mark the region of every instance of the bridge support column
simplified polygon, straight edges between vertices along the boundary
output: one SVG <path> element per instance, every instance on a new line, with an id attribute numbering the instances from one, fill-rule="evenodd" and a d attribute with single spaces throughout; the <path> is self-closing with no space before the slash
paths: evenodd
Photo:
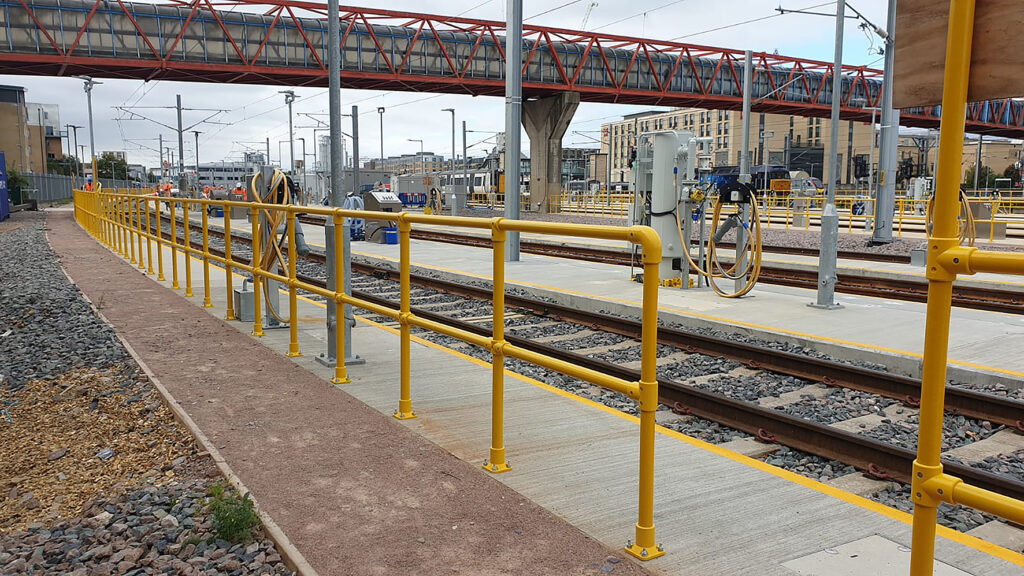
<path id="1" fill-rule="evenodd" d="M 532 210 L 545 213 L 557 210 L 557 206 L 551 207 L 551 199 L 559 193 L 561 185 L 562 138 L 580 102 L 580 94 L 572 92 L 564 92 L 557 95 L 536 100 L 524 101 L 522 105 L 522 122 L 530 141 L 530 202 Z M 506 159 L 507 163 L 516 159 Z"/>

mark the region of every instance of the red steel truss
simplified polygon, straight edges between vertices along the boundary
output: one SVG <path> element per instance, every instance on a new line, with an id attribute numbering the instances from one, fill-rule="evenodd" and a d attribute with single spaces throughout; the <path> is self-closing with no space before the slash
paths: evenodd
<path id="1" fill-rule="evenodd" d="M 293 0 L 172 0 L 159 5 L 176 7 L 187 16 L 173 36 L 155 37 L 136 8 L 147 5 L 116 0 L 61 0 L 59 8 L 49 0 L 0 0 L 0 8 L 8 19 L 7 37 L 0 39 L 0 73 L 63 76 L 87 74 L 98 77 L 298 86 L 327 86 L 325 4 Z M 582 101 L 739 110 L 743 51 L 590 32 L 524 25 L 523 97 L 539 97 L 563 91 L 579 92 Z M 480 69 L 504 69 L 504 22 L 342 6 L 342 48 L 354 33 L 362 36 L 360 63 L 353 68 L 346 61 L 341 84 L 348 88 L 502 96 L 505 84 L 500 75 L 481 74 Z M 832 63 L 756 52 L 755 56 L 755 111 L 824 117 L 830 114 Z M 972 104 L 968 111 L 968 132 L 1024 138 L 1024 104 L 1009 99 Z M 880 105 L 882 72 L 862 66 L 844 66 L 843 119 L 868 121 L 872 114 L 866 109 Z M 105 27 L 96 25 L 97 14 L 113 22 L 115 16 L 131 23 L 131 49 L 118 54 L 100 54 L 84 41 Z M 224 58 L 199 57 L 183 48 L 201 19 L 209 29 L 214 23 L 231 47 Z M 302 61 L 279 64 L 268 57 L 268 44 L 286 29 L 302 38 Z M 261 28 L 262 38 L 240 38 L 231 31 L 240 14 L 259 14 L 271 24 Z M 904 110 L 900 122 L 906 126 L 938 127 L 939 113 L 935 107 Z M 13 39 L 21 38 L 9 23 L 17 16 L 34 28 L 35 50 L 19 49 Z M 87 13 L 80 25 L 69 29 L 61 11 Z M 428 53 L 440 64 L 431 72 L 412 64 Z M 471 39 L 458 54 L 450 48 L 452 33 Z M 573 45 L 574 62 L 599 62 L 589 67 L 565 61 L 564 46 Z M 383 26 L 401 30 L 401 42 L 381 33 Z M 680 73 L 692 79 L 684 89 L 672 83 Z M 59 30 L 54 24 L 54 13 L 61 15 Z M 540 62 L 544 71 L 534 74 Z"/>

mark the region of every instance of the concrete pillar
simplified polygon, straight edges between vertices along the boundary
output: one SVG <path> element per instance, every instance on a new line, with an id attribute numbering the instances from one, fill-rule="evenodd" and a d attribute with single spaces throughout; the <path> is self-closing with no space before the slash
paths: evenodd
<path id="1" fill-rule="evenodd" d="M 530 180 L 530 202 L 532 210 L 546 213 L 550 211 L 550 198 L 558 194 L 561 188 L 561 172 L 562 138 L 580 102 L 580 94 L 572 92 L 564 92 L 554 96 L 522 102 L 522 122 L 530 142 L 531 175 Z M 518 159 L 506 159 L 507 163 Z"/>

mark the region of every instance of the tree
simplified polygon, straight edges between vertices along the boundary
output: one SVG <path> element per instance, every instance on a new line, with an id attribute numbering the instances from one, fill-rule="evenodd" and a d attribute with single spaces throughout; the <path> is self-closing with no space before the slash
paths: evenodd
<path id="1" fill-rule="evenodd" d="M 127 174 L 127 162 L 115 154 L 110 152 L 104 152 L 96 161 L 98 174 L 100 178 L 116 178 L 125 179 Z"/>
<path id="2" fill-rule="evenodd" d="M 25 188 L 30 188 L 33 184 L 32 180 L 18 171 L 13 169 L 7 170 L 7 178 L 8 188 L 13 191 L 19 191 Z"/>
<path id="3" fill-rule="evenodd" d="M 61 159 L 56 159 L 48 158 L 47 163 L 47 171 L 50 173 L 54 173 L 64 175 L 80 174 L 80 164 L 77 158 L 70 156 L 66 156 Z"/>
<path id="4" fill-rule="evenodd" d="M 1012 164 L 1006 168 L 1003 173 L 1003 177 L 1011 180 L 1012 187 L 1020 187 L 1022 182 L 1021 177 L 1021 170 L 1016 164 Z"/>
<path id="5" fill-rule="evenodd" d="M 978 180 L 978 188 L 992 188 L 995 186 L 996 174 L 991 168 L 982 164 Z M 974 182 L 975 166 L 971 166 L 965 173 L 964 182 L 964 186 L 969 190 L 974 188 Z"/>

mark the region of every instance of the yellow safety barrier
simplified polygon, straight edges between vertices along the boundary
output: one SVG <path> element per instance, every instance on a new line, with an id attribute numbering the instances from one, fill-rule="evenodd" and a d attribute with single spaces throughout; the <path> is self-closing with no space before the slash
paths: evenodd
<path id="1" fill-rule="evenodd" d="M 959 274 L 973 274 L 977 272 L 1024 274 L 1024 254 L 983 251 L 973 247 L 959 246 L 957 215 L 961 212 L 959 185 L 965 127 L 966 106 L 974 21 L 975 0 L 951 0 L 945 62 L 937 171 L 937 189 L 934 206 L 934 226 L 928 241 L 927 279 L 929 283 L 923 359 L 922 386 L 917 456 L 913 469 L 912 496 L 914 504 L 910 576 L 929 576 L 933 573 L 937 510 L 940 503 L 960 504 L 1024 524 L 1024 502 L 968 485 L 960 479 L 944 473 L 940 457 L 942 448 L 944 409 L 953 282 Z"/>
<path id="2" fill-rule="evenodd" d="M 174 264 L 174 289 L 178 289 L 176 252 L 185 252 L 187 295 L 191 295 L 190 255 L 201 257 L 204 268 L 204 306 L 209 302 L 209 262 L 223 264 L 226 274 L 227 318 L 233 319 L 231 274 L 236 270 L 252 274 L 255 294 L 260 294 L 261 284 L 272 280 L 288 287 L 291 316 L 288 356 L 299 355 L 296 292 L 302 290 L 336 302 L 338 318 L 344 318 L 347 305 L 397 320 L 400 326 L 400 373 L 398 409 L 393 415 L 399 419 L 415 418 L 411 393 L 411 327 L 424 328 L 489 350 L 492 354 L 492 418 L 491 445 L 484 469 L 493 474 L 510 470 L 503 439 L 505 358 L 515 358 L 595 384 L 637 400 L 640 412 L 638 515 L 634 539 L 625 546 L 628 553 L 645 561 L 665 554 L 656 540 L 653 512 L 655 413 L 658 407 L 657 350 L 659 267 L 663 253 L 660 239 L 652 229 L 644 226 L 618 227 L 515 220 L 422 215 L 404 212 L 399 214 L 289 205 L 169 198 L 143 198 L 143 207 L 148 223 L 150 199 L 155 203 L 156 233 L 151 232 L 138 216 L 126 218 L 126 201 L 139 196 L 111 193 L 75 191 L 76 218 L 84 229 L 124 257 L 123 243 L 115 240 L 118 234 L 132 234 L 157 244 L 157 254 L 169 248 Z M 641 246 L 644 271 L 641 346 L 641 380 L 627 381 L 593 369 L 520 348 L 507 342 L 504 333 L 504 308 L 505 282 L 504 255 L 507 232 L 514 232 L 626 241 Z M 421 318 L 411 310 L 410 233 L 416 224 L 441 225 L 490 231 L 493 254 L 493 327 L 490 339 L 444 323 Z M 343 248 L 345 243 L 343 219 L 347 217 L 381 221 L 399 221 L 401 302 L 398 311 L 301 280 L 296 275 L 295 220 L 299 213 L 321 215 L 333 219 L 335 238 L 335 286 L 344 286 Z M 287 270 L 277 272 L 261 267 L 260 242 L 252 242 L 252 259 L 246 262 L 231 254 L 231 207 L 247 208 L 251 213 L 252 239 L 260 238 L 261 221 L 279 222 L 284 215 L 288 242 Z M 224 208 L 225 251 L 222 257 L 210 252 L 207 211 L 212 206 Z M 338 330 L 336 341 L 337 364 L 332 382 L 347 383 L 344 330 Z M 190 209 L 204 212 L 199 224 L 202 235 L 201 248 L 192 247 L 191 234 L 197 224 L 189 219 Z M 254 299 L 253 336 L 263 335 L 259 296 Z M 168 238 L 162 231 L 160 203 L 169 204 L 171 234 Z M 178 238 L 177 208 L 180 204 L 182 216 L 182 240 Z"/>

